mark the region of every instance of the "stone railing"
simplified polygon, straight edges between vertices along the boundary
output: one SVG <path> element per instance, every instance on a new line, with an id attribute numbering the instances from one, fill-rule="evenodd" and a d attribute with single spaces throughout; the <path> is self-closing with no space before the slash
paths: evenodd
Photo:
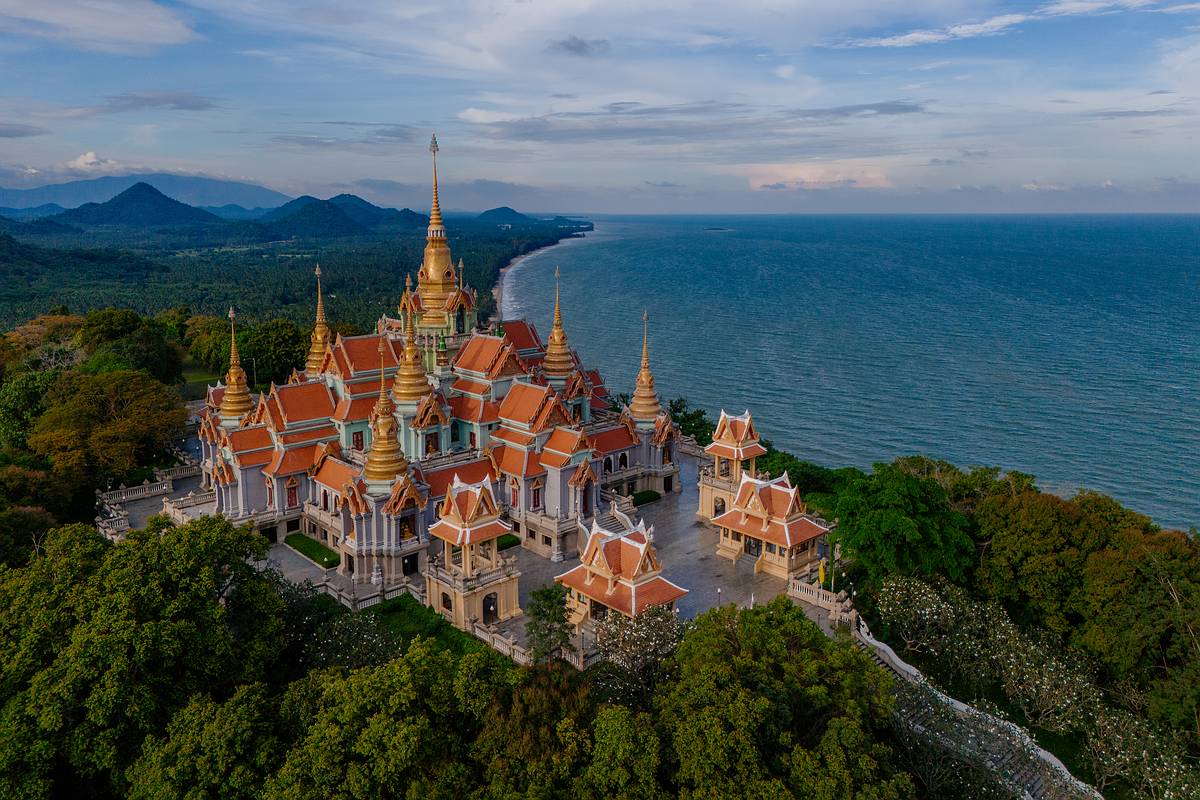
<path id="1" fill-rule="evenodd" d="M 469 632 L 498 652 L 510 658 L 519 665 L 528 665 L 533 662 L 527 649 L 516 642 L 515 638 L 498 630 L 493 626 L 485 625 L 477 621 L 471 624 Z"/>
<path id="2" fill-rule="evenodd" d="M 680 435 L 678 447 L 680 451 L 694 457 L 701 458 L 706 457 L 703 447 L 698 444 L 694 437 L 686 435 Z"/>
<path id="3" fill-rule="evenodd" d="M 199 492 L 190 492 L 185 497 L 171 498 L 163 498 L 163 512 L 177 524 L 184 524 L 192 518 L 188 511 L 197 507 L 211 504 L 215 506 L 216 496 L 215 490 Z"/>
<path id="4" fill-rule="evenodd" d="M 603 487 L 600 491 L 601 500 L 610 504 L 613 509 L 620 511 L 628 515 L 633 512 L 636 507 L 631 497 L 623 495 Z"/>
<path id="5" fill-rule="evenodd" d="M 424 573 L 444 582 L 453 585 L 462 591 L 469 591 L 489 583 L 497 579 L 520 574 L 517 570 L 515 557 L 501 557 L 500 565 L 485 571 L 466 576 L 458 572 L 449 570 L 437 562 L 436 557 L 430 559 L 425 568 Z"/>
<path id="6" fill-rule="evenodd" d="M 131 500 L 168 494 L 173 490 L 172 480 L 168 478 L 156 482 L 144 481 L 141 485 L 130 487 L 122 486 L 115 490 L 99 493 L 100 501 L 106 504 L 121 503 Z"/>
<path id="7" fill-rule="evenodd" d="M 1103 800 L 1102 795 L 1092 787 L 1074 777 L 1057 757 L 1040 747 L 1023 728 L 1009 721 L 1001 719 L 948 696 L 930 684 L 918 669 L 904 662 L 891 647 L 873 637 L 865 621 L 859 619 L 852 627 L 854 639 L 873 654 L 877 662 L 898 677 L 925 690 L 939 703 L 950 709 L 971 732 L 964 740 L 974 742 L 969 751 L 960 754 L 978 761 L 1012 787 L 1021 796 L 1035 800 L 1057 800 L 1061 798 L 1086 798 L 1090 800 Z M 909 720 L 912 724 L 920 725 L 920 720 Z"/>
<path id="8" fill-rule="evenodd" d="M 121 511 L 111 517 L 96 517 L 96 526 L 100 533 L 114 542 L 122 540 L 127 532 L 131 529 L 127 513 Z"/>
<path id="9" fill-rule="evenodd" d="M 198 463 L 183 464 L 163 469 L 155 469 L 155 478 L 160 481 L 177 479 L 201 475 L 201 469 Z"/>
<path id="10" fill-rule="evenodd" d="M 336 573 L 336 569 L 324 570 L 324 577 L 319 581 L 313 583 L 314 588 L 332 597 L 345 607 L 353 611 L 360 611 L 407 593 L 425 605 L 425 594 L 422 587 L 408 581 L 386 587 L 373 584 L 351 584 L 344 586 L 330 580 L 330 573 Z"/>

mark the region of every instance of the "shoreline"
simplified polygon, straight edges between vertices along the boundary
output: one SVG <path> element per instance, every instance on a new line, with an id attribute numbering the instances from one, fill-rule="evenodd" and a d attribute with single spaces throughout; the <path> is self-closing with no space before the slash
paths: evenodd
<path id="1" fill-rule="evenodd" d="M 499 271 L 497 279 L 491 290 L 495 304 L 495 312 L 492 321 L 498 321 L 504 318 L 503 296 L 505 280 L 509 272 L 517 267 L 531 257 L 562 245 L 569 241 L 586 239 L 586 232 L 579 235 L 567 236 L 551 244 L 545 245 L 526 252 L 514 257 L 504 266 Z"/>

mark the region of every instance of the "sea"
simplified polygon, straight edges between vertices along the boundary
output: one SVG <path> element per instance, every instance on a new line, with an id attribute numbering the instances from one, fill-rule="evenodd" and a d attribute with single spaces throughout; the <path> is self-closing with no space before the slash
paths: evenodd
<path id="1" fill-rule="evenodd" d="M 964 466 L 987 465 L 1033 473 L 1042 489 L 1069 496 L 1084 487 L 1109 494 L 1166 527 L 1200 526 L 1200 216 L 663 216 L 597 218 L 593 234 L 533 253 L 512 266 L 503 277 L 503 316 L 530 318 L 545 339 L 551 325 L 556 267 L 561 269 L 562 310 L 568 339 L 587 365 L 598 367 L 612 392 L 631 392 L 641 352 L 643 310 L 649 313 L 651 364 L 662 398 L 682 397 L 710 413 L 752 411 L 760 434 L 782 449 L 823 465 L 864 467 L 915 452 Z"/>

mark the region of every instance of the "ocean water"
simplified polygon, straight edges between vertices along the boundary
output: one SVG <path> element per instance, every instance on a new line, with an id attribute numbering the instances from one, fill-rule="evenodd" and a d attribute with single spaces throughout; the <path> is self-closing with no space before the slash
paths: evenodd
<path id="1" fill-rule="evenodd" d="M 561 292 L 566 332 L 587 364 L 600 367 L 612 391 L 631 391 L 640 355 L 643 308 L 650 313 L 652 366 L 663 398 L 681 396 L 711 412 L 752 410 L 760 432 L 781 448 L 824 465 L 868 465 L 917 452 L 965 465 L 992 465 L 1034 473 L 1044 489 L 1069 495 L 1082 486 L 1104 491 L 1168 527 L 1200 526 L 1200 216 L 860 217 L 601 217 L 590 236 L 535 253 L 512 268 L 504 280 L 504 316 L 528 316 L 545 336 L 550 329 L 556 265 L 562 268 Z"/>

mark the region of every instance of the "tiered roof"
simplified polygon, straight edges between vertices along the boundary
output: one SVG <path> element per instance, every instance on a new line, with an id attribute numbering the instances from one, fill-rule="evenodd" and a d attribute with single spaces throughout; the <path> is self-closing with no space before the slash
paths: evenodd
<path id="1" fill-rule="evenodd" d="M 472 483 L 463 482 L 456 473 L 440 509 L 440 519 L 430 527 L 430 534 L 451 544 L 459 546 L 493 540 L 511 531 L 510 526 L 500 520 L 500 510 L 487 481 Z"/>
<path id="2" fill-rule="evenodd" d="M 786 473 L 772 480 L 761 480 L 745 475 L 741 479 L 736 496 L 730 509 L 713 520 L 713 524 L 784 547 L 792 547 L 825 534 L 834 527 L 816 517 L 809 515 L 797 489 L 791 486 Z"/>
<path id="3" fill-rule="evenodd" d="M 686 590 L 661 576 L 661 567 L 651 540 L 653 527 L 648 530 L 643 519 L 635 525 L 630 524 L 617 531 L 605 530 L 594 520 L 581 559 L 581 564 L 555 578 L 557 582 L 627 616 L 634 617 L 649 607 L 673 602 L 688 594 Z"/>
<path id="4" fill-rule="evenodd" d="M 759 442 L 759 437 L 748 409 L 740 416 L 731 416 L 722 408 L 718 422 L 714 430 L 712 443 L 705 447 L 705 452 L 711 454 L 738 461 L 741 461 L 766 454 L 766 449 Z"/>

